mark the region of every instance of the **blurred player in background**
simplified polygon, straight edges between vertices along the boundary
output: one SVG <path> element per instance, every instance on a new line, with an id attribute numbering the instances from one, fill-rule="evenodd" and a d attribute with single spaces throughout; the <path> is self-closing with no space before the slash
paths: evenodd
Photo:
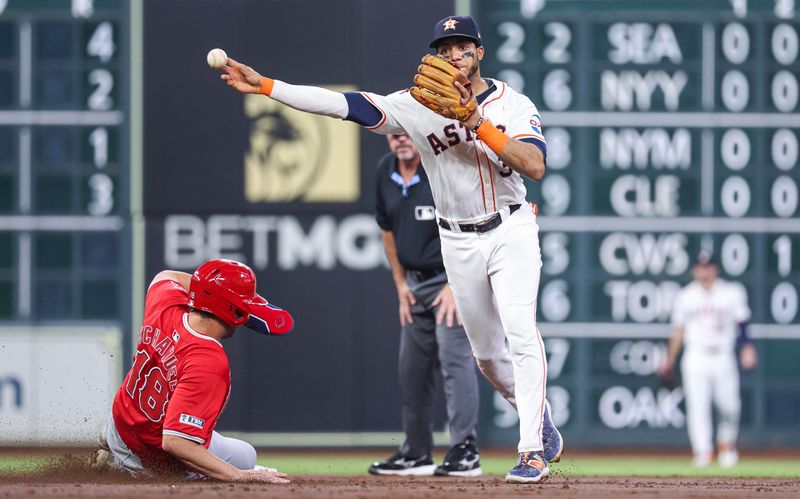
<path id="1" fill-rule="evenodd" d="M 669 341 L 667 358 L 660 370 L 662 376 L 672 372 L 678 354 L 683 347 L 684 351 L 681 363 L 682 382 L 686 401 L 688 432 L 694 456 L 693 465 L 700 467 L 709 466 L 713 457 L 713 433 L 712 400 L 719 414 L 717 430 L 718 458 L 720 466 L 732 467 L 739 461 L 736 446 L 741 408 L 739 374 L 736 355 L 737 343 L 740 347 L 739 360 L 743 369 L 751 370 L 757 362 L 756 350 L 747 334 L 747 326 L 751 316 L 745 288 L 741 285 L 718 278 L 719 268 L 708 252 L 701 252 L 692 270 L 694 280 L 677 294 L 672 314 L 673 333 Z"/>
<path id="2" fill-rule="evenodd" d="M 398 294 L 401 331 L 399 363 L 399 374 L 402 396 L 402 422 L 406 439 L 395 455 L 384 461 L 374 463 L 369 469 L 371 474 L 396 475 L 481 476 L 482 472 L 475 438 L 478 414 L 478 390 L 475 362 L 468 339 L 458 316 L 455 303 L 443 265 L 433 199 L 428 179 L 422 166 L 419 151 L 408 136 L 403 134 L 391 134 L 386 136 L 392 152 L 380 159 L 376 179 L 376 220 L 381 229 L 384 246 Z M 434 466 L 432 459 L 432 407 L 437 367 L 441 367 L 452 446 L 440 467 Z"/>
<path id="3" fill-rule="evenodd" d="M 481 372 L 518 412 L 520 423 L 517 463 L 505 476 L 508 482 L 535 483 L 550 475 L 548 463 L 560 460 L 564 441 L 551 420 L 545 397 L 547 363 L 543 341 L 536 325 L 536 308 L 542 262 L 536 216 L 527 202 L 523 176 L 541 181 L 545 170 L 546 147 L 539 112 L 531 100 L 499 80 L 481 77 L 480 64 L 486 53 L 476 21 L 469 16 L 449 16 L 434 23 L 434 36 L 429 45 L 438 57 L 427 55 L 417 70 L 431 75 L 430 79 L 419 73 L 413 78 L 417 86 L 385 96 L 368 92 L 339 93 L 318 87 L 295 85 L 265 77 L 246 65 L 228 57 L 221 78 L 232 88 L 243 93 L 260 93 L 297 110 L 349 120 L 380 134 L 408 134 L 420 151 L 435 200 L 443 260 L 460 315 Z M 443 105 L 421 104 L 417 96 L 420 91 Z M 437 88 L 451 96 L 438 94 L 430 88 Z M 462 78 L 452 76 L 453 67 Z"/>
<path id="4" fill-rule="evenodd" d="M 116 395 L 94 464 L 137 473 L 157 471 L 177 472 L 187 477 L 208 477 L 224 481 L 287 483 L 286 474 L 256 465 L 256 451 L 250 443 L 220 435 L 214 429 L 230 395 L 230 370 L 227 356 L 219 341 L 232 337 L 237 327 L 246 324 L 253 329 L 274 334 L 284 334 L 293 328 L 293 320 L 288 313 L 271 305 L 256 293 L 256 278 L 252 270 L 243 264 L 228 260 L 211 260 L 200 266 L 194 274 L 165 270 L 156 275 L 147 291 L 143 324 L 132 367 Z"/>

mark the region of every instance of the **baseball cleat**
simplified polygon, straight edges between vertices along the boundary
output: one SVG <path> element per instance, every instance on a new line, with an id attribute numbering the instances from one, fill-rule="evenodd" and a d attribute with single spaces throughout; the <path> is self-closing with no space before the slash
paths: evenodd
<path id="1" fill-rule="evenodd" d="M 718 459 L 719 465 L 724 468 L 730 468 L 734 467 L 738 463 L 739 457 L 738 452 L 734 449 L 727 449 L 719 452 Z"/>
<path id="2" fill-rule="evenodd" d="M 518 463 L 505 477 L 506 482 L 519 483 L 535 483 L 539 482 L 548 476 L 550 472 L 548 465 L 540 451 L 519 452 Z"/>
<path id="3" fill-rule="evenodd" d="M 697 468 L 704 468 L 710 465 L 712 461 L 712 453 L 701 453 L 699 454 L 695 454 L 692 460 L 692 465 Z"/>
<path id="4" fill-rule="evenodd" d="M 109 450 L 103 449 L 97 449 L 89 458 L 89 464 L 92 469 L 97 470 L 101 470 L 105 469 L 109 466 L 110 454 Z"/>
<path id="5" fill-rule="evenodd" d="M 463 442 L 452 447 L 447 454 L 442 464 L 437 467 L 434 472 L 435 476 L 473 477 L 482 476 L 482 470 L 480 466 L 480 456 L 473 436 L 468 436 Z"/>
<path id="6" fill-rule="evenodd" d="M 553 423 L 551 417 L 551 410 L 550 403 L 545 400 L 545 405 L 542 430 L 543 450 L 543 456 L 548 463 L 555 463 L 559 462 L 564 446 L 563 437 Z"/>
<path id="7" fill-rule="evenodd" d="M 398 453 L 383 461 L 373 463 L 368 470 L 369 474 L 378 475 L 409 476 L 432 476 L 436 467 L 429 455 L 424 456 L 417 458 L 408 457 Z"/>

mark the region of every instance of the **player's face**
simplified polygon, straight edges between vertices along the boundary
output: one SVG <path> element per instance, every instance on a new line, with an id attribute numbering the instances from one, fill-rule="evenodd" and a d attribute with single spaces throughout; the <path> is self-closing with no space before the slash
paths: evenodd
<path id="1" fill-rule="evenodd" d="M 466 38 L 455 37 L 446 39 L 440 42 L 436 49 L 438 55 L 443 58 L 456 65 L 469 79 L 479 71 L 479 64 L 484 55 L 484 46 L 478 47 L 474 42 Z"/>
<path id="2" fill-rule="evenodd" d="M 693 277 L 701 286 L 707 289 L 713 285 L 718 275 L 718 269 L 716 265 L 710 264 L 704 265 L 695 265 L 693 269 Z"/>
<path id="3" fill-rule="evenodd" d="M 410 161 L 419 155 L 418 150 L 411 140 L 408 135 L 393 135 L 391 134 L 386 137 L 391 150 L 397 157 L 400 161 Z"/>

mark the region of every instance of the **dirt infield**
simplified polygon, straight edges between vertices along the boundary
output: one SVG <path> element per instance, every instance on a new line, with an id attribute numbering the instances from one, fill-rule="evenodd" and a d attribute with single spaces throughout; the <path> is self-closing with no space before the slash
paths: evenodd
<path id="1" fill-rule="evenodd" d="M 474 479 L 353 476 L 316 476 L 300 475 L 292 477 L 293 483 L 285 485 L 249 484 L 225 484 L 211 481 L 191 482 L 171 477 L 135 478 L 125 474 L 94 470 L 88 466 L 86 453 L 64 455 L 49 461 L 28 473 L 0 473 L 0 498 L 24 497 L 139 498 L 145 497 L 198 498 L 223 497 L 227 499 L 250 498 L 294 499 L 319 498 L 349 499 L 418 498 L 499 499 L 529 495 L 540 495 L 544 497 L 573 497 L 614 498 L 632 496 L 639 498 L 767 497 L 772 498 L 800 498 L 800 479 L 757 478 L 615 477 L 583 477 L 552 475 L 542 483 L 526 485 L 504 483 L 502 476 L 486 476 Z"/>
<path id="2" fill-rule="evenodd" d="M 460 499 L 499 499 L 529 495 L 539 495 L 549 497 L 571 497 L 614 498 L 632 496 L 639 498 L 728 497 L 800 498 L 800 481 L 781 479 L 707 478 L 584 478 L 551 476 L 544 483 L 533 485 L 506 484 L 501 477 L 484 477 L 475 479 L 372 477 L 367 476 L 347 477 L 297 477 L 290 485 L 262 485 L 228 484 L 205 482 L 185 482 L 174 480 L 135 480 L 126 477 L 101 475 L 88 471 L 81 477 L 72 471 L 69 476 L 61 474 L 0 475 L 0 498 L 25 497 L 74 497 L 95 498 L 102 497 L 125 498 L 160 497 L 223 498 L 230 499 L 246 498 L 299 499 L 326 498 L 343 499 L 398 498 L 402 497 L 432 499 L 456 497 Z"/>

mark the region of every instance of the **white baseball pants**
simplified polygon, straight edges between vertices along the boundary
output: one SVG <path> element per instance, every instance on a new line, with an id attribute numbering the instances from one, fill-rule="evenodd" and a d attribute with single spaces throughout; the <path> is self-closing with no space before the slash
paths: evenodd
<path id="1" fill-rule="evenodd" d="M 684 353 L 681 363 L 683 387 L 686 399 L 687 419 L 687 428 L 694 455 L 705 455 L 713 452 L 713 437 L 712 400 L 718 411 L 717 443 L 734 446 L 738 436 L 739 420 L 741 408 L 739 375 L 736 357 L 731 351 L 713 353 L 691 350 Z"/>
<path id="2" fill-rule="evenodd" d="M 113 467 L 125 470 L 135 474 L 140 473 L 145 474 L 149 473 L 138 456 L 129 449 L 118 433 L 113 417 L 110 415 L 100 436 L 100 447 L 109 449 L 110 455 L 109 464 Z M 217 457 L 239 469 L 244 470 L 255 469 L 257 454 L 252 445 L 241 440 L 224 436 L 213 430 L 208 450 Z M 197 473 L 190 473 L 189 477 L 193 477 Z"/>
<path id="3" fill-rule="evenodd" d="M 517 409 L 520 420 L 520 433 L 519 452 L 543 450 L 541 433 L 544 407 L 547 364 L 544 346 L 536 324 L 536 305 L 542 263 L 538 235 L 539 229 L 532 208 L 526 203 L 510 216 L 508 208 L 501 210 L 502 224 L 487 233 L 462 232 L 439 228 L 444 263 L 460 315 L 480 370 L 498 391 Z"/>

